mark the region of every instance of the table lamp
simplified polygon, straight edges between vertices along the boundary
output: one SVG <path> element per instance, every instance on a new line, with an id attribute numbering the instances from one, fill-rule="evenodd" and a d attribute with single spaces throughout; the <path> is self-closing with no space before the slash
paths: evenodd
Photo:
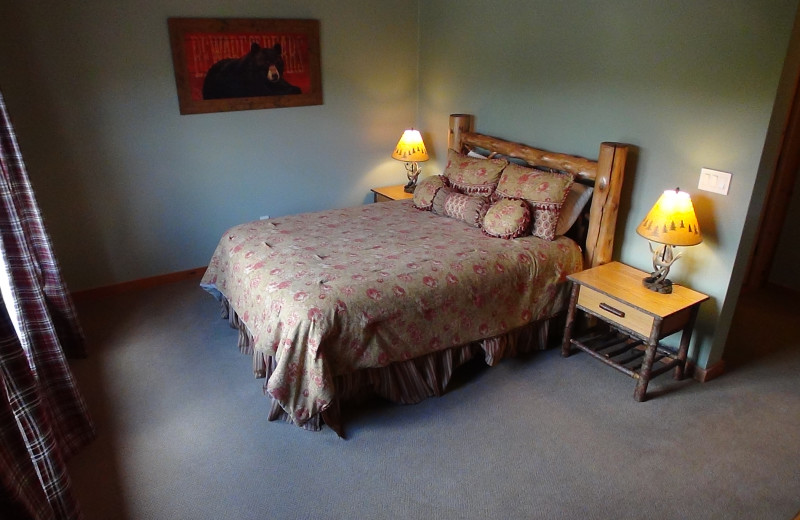
<path id="1" fill-rule="evenodd" d="M 667 190 L 663 193 L 636 230 L 638 234 L 652 242 L 662 244 L 654 250 L 652 243 L 649 244 L 653 257 L 653 273 L 643 279 L 643 285 L 656 292 L 668 294 L 672 292 L 672 282 L 666 278 L 673 262 L 680 257 L 681 253 L 675 254 L 673 250 L 674 246 L 690 246 L 699 244 L 702 240 L 697 218 L 689 194 L 676 188 L 675 190 Z"/>
<path id="2" fill-rule="evenodd" d="M 413 193 L 421 169 L 417 162 L 423 162 L 429 159 L 425 146 L 419 131 L 412 129 L 404 131 L 392 155 L 392 158 L 405 162 L 408 179 L 408 184 L 404 187 L 404 191 L 408 193 Z"/>

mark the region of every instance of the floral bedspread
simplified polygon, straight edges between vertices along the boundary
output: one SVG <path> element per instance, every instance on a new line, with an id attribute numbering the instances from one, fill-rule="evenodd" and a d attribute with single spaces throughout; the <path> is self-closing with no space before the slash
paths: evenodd
<path id="1" fill-rule="evenodd" d="M 265 387 L 299 426 L 326 408 L 335 396 L 333 377 L 363 368 L 378 367 L 501 334 L 551 315 L 564 307 L 566 299 L 566 276 L 582 268 L 581 249 L 567 237 L 547 241 L 531 236 L 509 240 L 490 237 L 458 220 L 415 209 L 408 199 L 258 221 L 235 226 L 223 234 L 200 285 L 219 299 L 225 298 L 252 335 L 255 352 L 274 356 L 277 365 Z"/>

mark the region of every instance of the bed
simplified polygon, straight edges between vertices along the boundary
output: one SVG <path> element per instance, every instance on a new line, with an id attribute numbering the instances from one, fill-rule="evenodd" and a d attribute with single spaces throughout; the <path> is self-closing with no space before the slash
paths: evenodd
<path id="1" fill-rule="evenodd" d="M 265 380 L 264 391 L 271 400 L 270 420 L 282 419 L 306 429 L 318 430 L 325 424 L 344 437 L 341 409 L 355 397 L 370 393 L 407 405 L 444 392 L 455 368 L 480 355 L 490 367 L 506 357 L 547 346 L 549 333 L 564 314 L 568 301 L 567 276 L 584 268 L 610 262 L 628 147 L 617 143 L 602 143 L 597 160 L 550 152 L 472 131 L 473 117 L 456 113 L 450 117 L 447 166 L 442 174 L 428 177 L 418 184 L 413 199 L 372 204 L 245 223 L 229 229 L 222 236 L 200 285 L 221 302 L 223 315 L 239 332 L 239 349 L 252 356 L 254 375 Z M 587 199 L 592 194 L 584 209 L 572 199 Z"/>

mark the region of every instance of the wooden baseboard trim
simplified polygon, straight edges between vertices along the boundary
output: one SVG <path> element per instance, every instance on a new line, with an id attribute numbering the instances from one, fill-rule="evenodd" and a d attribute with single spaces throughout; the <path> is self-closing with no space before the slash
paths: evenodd
<path id="1" fill-rule="evenodd" d="M 724 360 L 721 360 L 710 367 L 704 369 L 692 364 L 690 369 L 693 379 L 694 379 L 700 382 L 706 382 L 721 376 L 724 372 L 725 365 Z"/>
<path id="2" fill-rule="evenodd" d="M 175 282 L 202 278 L 207 268 L 204 266 L 198 268 L 130 281 L 107 286 L 73 292 L 72 297 L 76 303 L 99 300 L 123 293 L 144 289 Z"/>

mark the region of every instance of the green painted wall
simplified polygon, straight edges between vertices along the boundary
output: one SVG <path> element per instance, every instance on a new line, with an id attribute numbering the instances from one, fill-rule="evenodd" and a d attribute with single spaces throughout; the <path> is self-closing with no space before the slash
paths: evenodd
<path id="1" fill-rule="evenodd" d="M 420 123 L 436 154 L 439 169 L 445 152 L 448 114 L 458 112 L 476 114 L 478 130 L 553 149 L 596 158 L 601 141 L 622 141 L 637 147 L 631 163 L 635 176 L 630 180 L 620 216 L 623 225 L 617 237 L 615 258 L 645 270 L 651 269 L 648 245 L 634 230 L 663 190 L 678 187 L 691 193 L 704 235 L 703 244 L 687 249 L 672 270 L 672 279 L 713 296 L 702 308 L 691 356 L 704 368 L 720 360 L 733 308 L 725 302 L 737 299 L 739 286 L 731 283 L 750 200 L 755 184 L 797 6 L 796 0 L 718 0 L 658 2 L 635 0 L 600 2 L 586 0 L 532 1 L 427 0 L 420 3 Z M 728 197 L 697 190 L 697 185 L 702 166 L 734 173 Z"/>
<path id="2" fill-rule="evenodd" d="M 389 155 L 401 132 L 415 122 L 417 94 L 417 9 L 391 0 L 352 0 L 345 2 L 298 0 L 294 2 L 137 0 L 67 2 L 6 0 L 0 3 L 0 84 L 17 131 L 22 151 L 68 285 L 73 290 L 102 286 L 206 265 L 223 231 L 229 226 L 268 214 L 272 216 L 360 204 L 367 201 L 370 187 L 404 182 L 404 168 Z M 179 116 L 167 26 L 167 17 L 311 18 L 320 20 L 324 106 Z"/>

